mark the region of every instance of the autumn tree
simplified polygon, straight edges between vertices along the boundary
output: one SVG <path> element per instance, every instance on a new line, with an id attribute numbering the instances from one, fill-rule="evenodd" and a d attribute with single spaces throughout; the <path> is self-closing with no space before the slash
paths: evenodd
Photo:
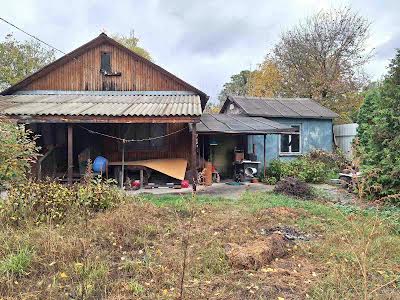
<path id="1" fill-rule="evenodd" d="M 370 22 L 350 9 L 339 9 L 323 10 L 282 34 L 280 40 L 273 50 L 275 60 L 284 80 L 282 94 L 289 96 L 296 96 L 311 97 L 315 99 L 333 99 L 344 94 L 355 92 L 365 85 L 366 79 L 362 67 L 371 59 L 371 53 L 367 51 L 366 43 L 369 35 Z"/>
<path id="2" fill-rule="evenodd" d="M 17 41 L 12 34 L 7 34 L 3 42 L 0 42 L 0 91 L 14 84 L 38 70 L 51 62 L 55 60 L 55 55 L 54 50 L 45 48 L 38 42 L 31 40 L 21 41 Z"/>
<path id="3" fill-rule="evenodd" d="M 225 101 L 227 96 L 229 95 L 233 95 L 242 96 L 247 95 L 249 90 L 249 84 L 251 73 L 252 72 L 248 70 L 244 70 L 237 74 L 233 75 L 230 77 L 230 81 L 224 84 L 223 88 L 218 97 L 221 104 Z"/>
<path id="4" fill-rule="evenodd" d="M 267 56 L 264 61 L 260 64 L 256 70 L 251 73 L 248 93 L 250 96 L 263 97 L 276 97 L 281 94 L 283 77 L 274 59 L 269 56 Z"/>
<path id="5" fill-rule="evenodd" d="M 134 30 L 131 30 L 128 36 L 125 35 L 117 34 L 112 35 L 112 38 L 120 43 L 137 54 L 151 61 L 152 61 L 152 59 L 150 53 L 146 50 L 138 45 L 140 40 L 135 35 Z"/>

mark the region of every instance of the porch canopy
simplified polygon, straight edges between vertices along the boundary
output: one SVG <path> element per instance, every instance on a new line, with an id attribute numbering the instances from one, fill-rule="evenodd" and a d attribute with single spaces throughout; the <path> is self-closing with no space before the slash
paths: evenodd
<path id="1" fill-rule="evenodd" d="M 288 125 L 283 124 L 261 117 L 253 117 L 240 115 L 226 114 L 203 114 L 201 117 L 200 122 L 196 124 L 197 134 L 235 134 L 258 135 L 272 134 L 289 133 L 296 133 L 295 129 Z"/>
<path id="2" fill-rule="evenodd" d="M 128 123 L 141 122 L 145 123 L 168 122 L 188 122 L 197 121 L 202 112 L 200 97 L 196 94 L 190 92 L 170 91 L 153 92 L 83 91 L 26 91 L 11 95 L 0 96 L 0 115 L 5 115 L 29 122 L 66 122 L 105 123 L 109 122 Z"/>
<path id="3" fill-rule="evenodd" d="M 194 174 L 196 173 L 196 128 L 194 124 L 198 122 L 202 113 L 202 107 L 200 95 L 189 91 L 64 91 L 36 90 L 34 91 L 20 91 L 12 95 L 0 96 L 0 115 L 22 123 L 67 123 L 67 150 L 68 172 L 68 182 L 72 183 L 74 161 L 73 146 L 73 140 L 74 124 L 93 123 L 123 124 L 146 123 L 154 124 L 159 123 L 172 124 L 171 129 L 178 126 L 179 130 L 168 132 L 165 136 L 183 132 L 188 139 L 182 140 L 177 143 L 169 141 L 173 138 L 167 140 L 175 148 L 179 146 L 184 148 L 185 154 L 190 152 L 191 167 Z M 169 156 L 171 152 L 164 149 L 155 149 L 156 155 L 167 153 Z M 141 154 L 150 152 L 141 149 L 135 152 Z M 185 124 L 189 124 L 192 129 L 190 133 Z M 185 144 L 191 145 L 191 149 L 185 148 Z M 124 150 L 122 150 L 122 161 L 124 162 Z M 189 138 L 189 143 L 184 144 Z M 175 150 L 181 154 L 181 150 Z"/>

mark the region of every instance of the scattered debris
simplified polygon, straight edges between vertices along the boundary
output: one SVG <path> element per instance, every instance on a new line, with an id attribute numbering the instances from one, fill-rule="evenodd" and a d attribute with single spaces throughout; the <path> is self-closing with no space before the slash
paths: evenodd
<path id="1" fill-rule="evenodd" d="M 273 233 L 267 237 L 246 243 L 241 246 L 237 244 L 230 243 L 225 246 L 226 254 L 232 267 L 243 269 L 253 269 L 257 270 L 277 258 L 282 258 L 288 253 L 289 241 L 282 235 L 278 233 Z"/>
<path id="2" fill-rule="evenodd" d="M 312 239 L 314 237 L 310 234 L 304 233 L 292 227 L 288 226 L 276 226 L 271 228 L 265 229 L 261 229 L 261 233 L 262 235 L 266 235 L 268 236 L 274 234 L 278 234 L 282 235 L 287 239 L 291 241 L 299 240 L 308 241 Z"/>

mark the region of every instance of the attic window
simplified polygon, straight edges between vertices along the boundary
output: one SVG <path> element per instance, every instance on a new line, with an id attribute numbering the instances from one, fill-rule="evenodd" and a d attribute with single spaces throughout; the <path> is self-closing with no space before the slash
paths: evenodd
<path id="1" fill-rule="evenodd" d="M 110 53 L 104 52 L 102 52 L 101 55 L 101 72 L 105 74 L 110 74 L 112 73 L 111 68 L 111 57 Z"/>
<path id="2" fill-rule="evenodd" d="M 102 52 L 101 55 L 101 66 L 100 71 L 103 75 L 108 76 L 120 76 L 121 74 L 121 72 L 113 72 L 111 66 L 111 53 L 107 52 Z"/>

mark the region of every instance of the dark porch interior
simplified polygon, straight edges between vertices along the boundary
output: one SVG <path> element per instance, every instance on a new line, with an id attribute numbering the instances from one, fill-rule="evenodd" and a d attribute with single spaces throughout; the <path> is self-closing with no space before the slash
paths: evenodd
<path id="1" fill-rule="evenodd" d="M 65 182 L 78 181 L 85 172 L 88 159 L 94 160 L 98 156 L 103 156 L 110 162 L 122 161 L 123 143 L 117 138 L 138 140 L 167 135 L 163 138 L 129 143 L 125 143 L 124 150 L 124 161 L 131 161 L 155 159 L 180 158 L 188 161 L 188 169 L 191 169 L 191 154 L 192 134 L 187 123 L 139 123 L 125 124 L 119 123 L 115 124 L 99 123 L 33 123 L 28 126 L 33 132 L 39 136 L 37 143 L 41 148 L 41 156 L 33 169 L 33 175 L 39 179 L 50 178 L 57 178 Z M 146 184 L 151 176 L 151 182 L 177 182 L 173 178 L 155 171 L 148 170 L 144 172 Z M 125 168 L 125 178 L 140 179 L 140 170 L 133 168 Z M 119 181 L 121 168 L 109 166 L 108 176 Z M 68 168 L 68 160 L 72 161 L 71 168 Z"/>

